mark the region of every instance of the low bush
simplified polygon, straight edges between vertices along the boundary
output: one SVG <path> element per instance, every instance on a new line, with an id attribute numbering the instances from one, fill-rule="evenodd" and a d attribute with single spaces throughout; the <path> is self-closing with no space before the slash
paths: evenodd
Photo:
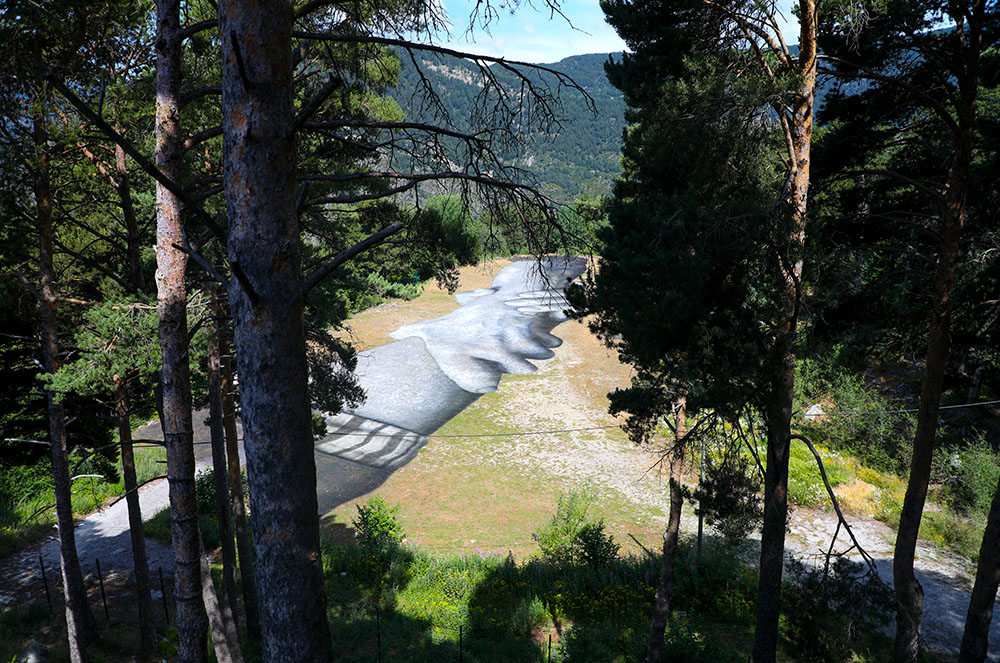
<path id="1" fill-rule="evenodd" d="M 382 554 L 390 554 L 396 551 L 402 543 L 405 536 L 397 517 L 399 510 L 398 505 L 390 507 L 381 496 L 375 495 L 368 499 L 364 505 L 356 505 L 358 514 L 352 521 L 356 538 L 363 549 Z"/>
<path id="2" fill-rule="evenodd" d="M 983 528 L 975 526 L 965 517 L 952 511 L 946 507 L 936 511 L 926 511 L 923 515 L 920 528 L 920 537 L 941 546 L 946 547 L 967 558 L 974 564 L 978 563 L 979 556 L 983 535 Z"/>
<path id="3" fill-rule="evenodd" d="M 539 546 L 544 560 L 557 564 L 580 564 L 597 567 L 609 564 L 618 558 L 620 547 L 609 534 L 605 532 L 603 519 L 593 520 L 588 513 L 590 504 L 594 499 L 591 488 L 561 494 L 558 499 L 556 512 L 550 521 L 542 526 L 532 534 L 532 538 Z"/>

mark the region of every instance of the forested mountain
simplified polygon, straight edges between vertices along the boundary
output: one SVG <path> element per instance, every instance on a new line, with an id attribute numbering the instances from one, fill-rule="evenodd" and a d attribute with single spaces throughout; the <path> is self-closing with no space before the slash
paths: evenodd
<path id="1" fill-rule="evenodd" d="M 584 194 L 599 195 L 607 194 L 614 179 L 620 172 L 620 155 L 625 108 L 621 93 L 608 82 L 603 65 L 609 58 L 620 59 L 617 54 L 600 53 L 572 56 L 545 66 L 569 76 L 591 96 L 592 107 L 579 91 L 567 88 L 551 92 L 560 96 L 563 110 L 560 125 L 549 135 L 537 131 L 531 135 L 530 153 L 508 155 L 512 163 L 530 171 L 544 192 L 558 200 L 568 202 Z M 481 88 L 481 74 L 471 62 L 444 55 L 424 53 L 418 56 L 425 77 L 435 89 L 459 130 L 467 130 L 474 108 L 474 101 Z M 434 121 L 435 109 L 417 96 L 421 80 L 411 60 L 405 54 L 400 57 L 402 65 L 398 87 L 391 93 L 411 121 Z M 521 85 L 514 75 L 493 65 L 499 78 L 513 89 Z"/>

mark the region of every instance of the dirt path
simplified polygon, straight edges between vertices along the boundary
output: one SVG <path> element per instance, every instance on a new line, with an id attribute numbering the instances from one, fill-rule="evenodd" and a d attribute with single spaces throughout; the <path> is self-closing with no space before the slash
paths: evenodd
<path id="1" fill-rule="evenodd" d="M 126 500 L 122 499 L 90 514 L 76 523 L 75 531 L 77 550 L 87 587 L 96 601 L 99 584 L 97 566 L 99 562 L 105 584 L 124 588 L 120 591 L 131 591 L 133 584 L 133 566 Z M 42 568 L 43 564 L 53 601 L 61 603 L 61 576 L 58 538 L 54 528 L 51 536 L 0 562 L 0 610 L 16 604 L 46 600 Z M 147 537 L 146 542 L 148 562 L 154 587 L 158 587 L 159 569 L 163 572 L 168 593 L 172 586 L 173 553 L 169 547 Z M 139 488 L 140 506 L 144 521 L 170 506 L 167 479 L 160 478 Z M 207 415 L 205 411 L 198 411 L 193 414 L 196 472 L 209 465 L 211 456 L 209 433 L 204 421 Z M 141 427 L 134 434 L 137 439 L 163 440 L 158 422 Z M 160 591 L 155 589 L 153 599 L 160 597 Z"/>
<path id="2" fill-rule="evenodd" d="M 918 545 L 915 563 L 916 575 L 924 589 L 924 611 L 922 627 L 922 637 L 927 648 L 940 656 L 942 661 L 957 660 L 973 578 L 968 571 L 969 562 L 962 557 L 920 541 Z M 808 560 L 821 561 L 823 552 L 828 549 L 837 524 L 836 516 L 831 512 L 807 509 L 796 509 L 792 516 L 787 547 L 798 556 Z M 891 586 L 894 531 L 883 523 L 872 519 L 849 517 L 847 519 L 860 543 L 875 560 L 880 577 Z M 995 605 L 987 661 L 1000 661 L 1000 611 Z M 845 550 L 850 544 L 842 531 L 838 538 L 837 550 Z M 860 562 L 860 555 L 852 555 L 856 559 Z"/>

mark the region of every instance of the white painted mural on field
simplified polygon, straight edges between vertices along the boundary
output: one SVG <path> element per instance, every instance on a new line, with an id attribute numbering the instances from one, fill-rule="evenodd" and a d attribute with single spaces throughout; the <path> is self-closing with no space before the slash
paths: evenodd
<path id="1" fill-rule="evenodd" d="M 328 434 L 317 446 L 318 451 L 371 466 L 394 469 L 408 462 L 425 443 L 428 436 L 482 395 L 496 390 L 503 374 L 525 374 L 537 370 L 532 361 L 551 358 L 562 341 L 551 332 L 558 325 L 567 320 L 564 289 L 585 270 L 586 262 L 581 258 L 548 258 L 518 261 L 501 270 L 490 287 L 456 294 L 460 307 L 445 316 L 402 326 L 389 334 L 398 341 L 359 353 L 357 376 L 368 397 L 357 409 L 326 418 Z"/>

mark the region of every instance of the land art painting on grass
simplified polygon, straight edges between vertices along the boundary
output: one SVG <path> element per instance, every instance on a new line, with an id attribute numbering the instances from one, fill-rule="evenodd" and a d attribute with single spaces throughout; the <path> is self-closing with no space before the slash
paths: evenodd
<path id="1" fill-rule="evenodd" d="M 327 435 L 317 445 L 317 451 L 352 461 L 390 470 L 403 466 L 425 445 L 427 437 L 481 396 L 497 389 L 503 374 L 526 374 L 537 370 L 530 360 L 550 359 L 562 341 L 550 332 L 567 318 L 564 288 L 584 271 L 587 262 L 581 258 L 546 258 L 518 261 L 501 270 L 489 287 L 456 294 L 460 307 L 438 318 L 403 325 L 389 334 L 397 341 L 361 352 L 356 373 L 367 398 L 357 409 L 327 417 Z"/>

